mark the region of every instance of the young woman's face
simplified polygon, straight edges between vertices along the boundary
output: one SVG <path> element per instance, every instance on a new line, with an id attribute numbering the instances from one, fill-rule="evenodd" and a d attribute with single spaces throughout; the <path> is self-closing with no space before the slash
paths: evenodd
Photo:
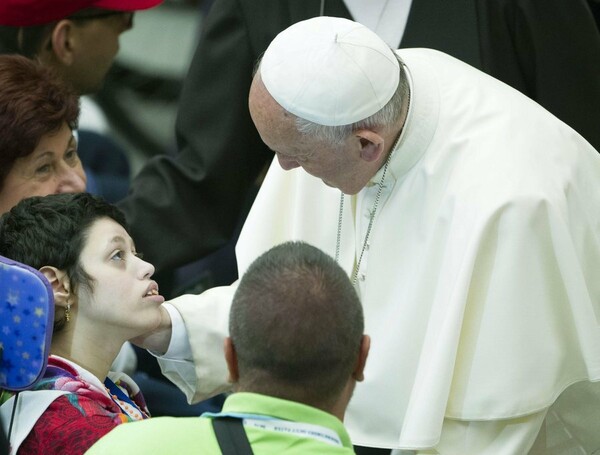
<path id="1" fill-rule="evenodd" d="M 93 223 L 89 229 L 86 241 L 80 256 L 80 263 L 85 272 L 93 278 L 92 290 L 80 285 L 78 292 L 77 319 L 83 318 L 97 327 L 106 326 L 106 335 L 115 334 L 127 339 L 143 334 L 157 327 L 161 319 L 160 306 L 165 299 L 158 293 L 158 286 L 151 278 L 154 272 L 154 266 L 138 257 L 132 239 L 121 225 L 109 218 L 101 218 Z"/>

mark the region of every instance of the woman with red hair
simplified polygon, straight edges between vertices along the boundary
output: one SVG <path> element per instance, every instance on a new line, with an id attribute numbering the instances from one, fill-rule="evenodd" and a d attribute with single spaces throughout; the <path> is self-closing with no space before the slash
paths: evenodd
<path id="1" fill-rule="evenodd" d="M 0 214 L 6 212 L 22 199 L 32 196 L 40 196 L 57 193 L 70 193 L 86 191 L 86 177 L 77 153 L 77 141 L 73 133 L 76 127 L 79 113 L 78 96 L 55 76 L 51 71 L 34 61 L 15 55 L 0 55 L 0 149 Z"/>

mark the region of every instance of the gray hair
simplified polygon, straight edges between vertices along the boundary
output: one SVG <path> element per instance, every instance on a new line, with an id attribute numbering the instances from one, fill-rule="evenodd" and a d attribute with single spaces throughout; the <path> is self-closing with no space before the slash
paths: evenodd
<path id="1" fill-rule="evenodd" d="M 395 51 L 394 53 L 400 65 L 400 77 L 398 86 L 395 93 L 385 106 L 374 114 L 362 120 L 351 124 L 335 126 L 327 126 L 315 123 L 291 114 L 295 120 L 297 131 L 302 134 L 311 136 L 318 140 L 324 141 L 333 145 L 340 145 L 355 131 L 361 129 L 372 129 L 376 127 L 383 127 L 394 124 L 401 116 L 403 106 L 409 95 L 409 86 L 406 72 L 403 61 Z"/>

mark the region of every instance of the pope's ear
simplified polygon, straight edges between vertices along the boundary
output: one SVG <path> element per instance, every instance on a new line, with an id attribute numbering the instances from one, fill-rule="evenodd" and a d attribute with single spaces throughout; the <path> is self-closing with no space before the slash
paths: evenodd
<path id="1" fill-rule="evenodd" d="M 43 266 L 39 271 L 44 275 L 51 285 L 53 292 L 55 305 L 61 307 L 66 307 L 68 303 L 71 303 L 71 287 L 69 278 L 66 272 L 51 266 Z"/>
<path id="2" fill-rule="evenodd" d="M 383 137 L 374 131 L 366 129 L 362 129 L 354 132 L 355 136 L 358 138 L 360 145 L 360 155 L 363 160 L 369 162 L 377 161 L 381 156 L 384 150 L 384 146 L 385 142 Z"/>

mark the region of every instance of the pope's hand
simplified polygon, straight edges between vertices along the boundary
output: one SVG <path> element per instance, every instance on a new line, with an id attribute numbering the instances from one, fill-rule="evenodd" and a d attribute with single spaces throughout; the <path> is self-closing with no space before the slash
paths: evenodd
<path id="1" fill-rule="evenodd" d="M 167 350 L 171 339 L 172 325 L 170 316 L 167 310 L 162 305 L 160 306 L 161 318 L 159 324 L 154 330 L 146 333 L 130 340 L 134 344 L 138 346 L 154 352 L 155 354 L 160 355 L 164 354 Z"/>

